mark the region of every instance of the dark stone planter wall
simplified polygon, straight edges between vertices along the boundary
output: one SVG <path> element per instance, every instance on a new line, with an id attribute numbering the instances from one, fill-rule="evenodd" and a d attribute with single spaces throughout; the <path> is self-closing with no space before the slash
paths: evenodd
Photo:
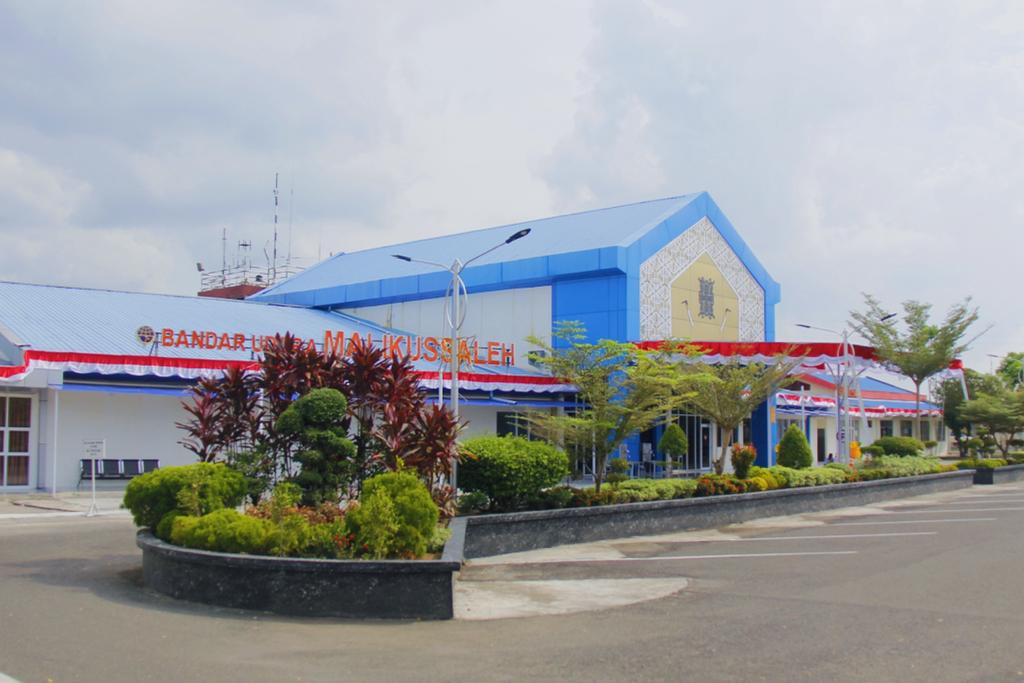
<path id="1" fill-rule="evenodd" d="M 416 560 L 410 561 L 322 560 L 241 555 L 194 550 L 167 544 L 142 529 L 137 536 L 137 544 L 142 550 L 145 585 L 171 597 L 220 606 L 268 611 L 283 615 L 324 617 L 450 619 L 453 615 L 453 576 L 460 568 L 462 560 Z"/>
<path id="2" fill-rule="evenodd" d="M 1024 480 L 1024 465 L 1012 465 L 993 469 L 979 469 L 975 470 L 973 484 L 987 485 L 1006 483 L 1015 481 Z"/>
<path id="3" fill-rule="evenodd" d="M 969 487 L 973 484 L 973 471 L 961 471 L 916 477 L 721 496 L 581 508 L 464 517 L 465 523 L 464 555 L 467 559 L 577 543 L 641 535 L 661 534 L 684 530 L 713 528 L 759 518 L 803 513 L 859 505 L 891 499 Z"/>

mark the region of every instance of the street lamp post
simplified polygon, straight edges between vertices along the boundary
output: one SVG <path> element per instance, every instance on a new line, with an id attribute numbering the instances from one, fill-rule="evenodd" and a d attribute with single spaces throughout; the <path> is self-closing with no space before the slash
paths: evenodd
<path id="1" fill-rule="evenodd" d="M 505 245 L 522 238 L 531 232 L 531 228 L 525 228 L 516 232 L 500 243 L 463 262 L 456 257 L 449 267 L 441 263 L 413 258 L 405 255 L 393 254 L 393 258 L 412 263 L 419 263 L 436 267 L 449 272 L 452 276 L 445 297 L 446 320 L 450 326 L 450 348 L 451 376 L 450 405 L 456 424 L 459 418 L 459 332 L 465 317 L 464 302 L 459 300 L 468 298 L 468 292 L 460 275 L 471 263 Z M 452 464 L 451 487 L 457 494 L 457 475 L 458 463 L 456 459 Z"/>
<path id="2" fill-rule="evenodd" d="M 805 324 L 797 323 L 797 327 L 827 332 L 838 335 L 841 339 L 841 350 L 842 358 L 839 370 L 834 375 L 836 382 L 836 420 L 837 458 L 840 462 L 850 462 L 849 436 L 851 425 L 850 418 L 849 393 L 855 379 L 859 383 L 859 373 L 851 372 L 851 348 L 849 342 L 849 332 L 845 329 L 841 332 L 830 329 Z M 860 406 L 860 430 L 862 437 L 866 430 L 866 417 L 864 412 L 862 392 L 858 391 Z"/>

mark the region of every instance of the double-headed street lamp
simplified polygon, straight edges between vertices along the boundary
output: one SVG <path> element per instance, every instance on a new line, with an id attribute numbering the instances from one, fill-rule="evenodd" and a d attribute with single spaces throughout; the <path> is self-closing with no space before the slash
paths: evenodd
<path id="1" fill-rule="evenodd" d="M 841 349 L 842 359 L 837 370 L 833 375 L 836 380 L 836 423 L 837 457 L 840 462 L 850 462 L 849 441 L 850 420 L 848 400 L 851 388 L 855 375 L 851 372 L 849 334 L 846 329 L 840 332 L 827 328 L 819 327 L 801 323 L 796 323 L 796 327 L 827 332 L 837 335 L 841 338 Z M 866 430 L 862 393 L 858 391 L 860 399 L 861 427 L 862 435 Z"/>
<path id="2" fill-rule="evenodd" d="M 840 337 L 842 359 L 839 370 L 834 373 L 836 384 L 837 454 L 841 461 L 850 463 L 849 438 L 851 426 L 848 401 L 851 389 L 856 381 L 860 418 L 860 438 L 865 438 L 867 427 L 867 423 L 859 377 L 862 371 L 854 372 L 852 368 L 852 346 L 849 341 L 849 331 L 844 328 L 842 332 L 831 329 L 796 322 L 797 327 L 831 333 Z M 885 322 L 896 316 L 895 312 L 880 317 L 878 322 Z"/>
<path id="3" fill-rule="evenodd" d="M 468 293 L 461 274 L 471 263 L 503 246 L 526 236 L 532 231 L 528 227 L 516 232 L 500 243 L 463 262 L 456 258 L 449 267 L 437 262 L 418 259 L 399 254 L 392 254 L 394 258 L 407 262 L 425 264 L 447 271 L 452 275 L 445 296 L 445 309 L 446 321 L 450 327 L 451 386 L 450 403 L 452 412 L 457 424 L 459 416 L 459 332 L 465 318 L 465 310 L 460 299 L 468 298 Z M 457 493 L 457 459 L 452 466 L 451 486 Z"/>

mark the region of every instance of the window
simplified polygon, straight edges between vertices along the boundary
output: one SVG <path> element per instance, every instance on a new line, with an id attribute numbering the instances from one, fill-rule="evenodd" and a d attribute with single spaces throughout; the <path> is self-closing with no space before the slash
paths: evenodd
<path id="1" fill-rule="evenodd" d="M 0 486 L 27 486 L 29 482 L 29 458 L 32 401 L 30 397 L 8 396 L 0 396 Z"/>
<path id="2" fill-rule="evenodd" d="M 889 436 L 893 436 L 893 420 L 880 420 L 880 436 L 885 437 Z"/>
<path id="3" fill-rule="evenodd" d="M 497 412 L 497 426 L 496 431 L 498 436 L 514 435 L 515 436 L 528 436 L 528 426 L 520 420 L 519 414 L 515 412 Z"/>
<path id="4" fill-rule="evenodd" d="M 909 420 L 901 420 L 900 425 L 900 435 L 906 437 L 913 437 L 913 422 Z"/>
<path id="5" fill-rule="evenodd" d="M 921 441 L 927 441 L 931 440 L 930 433 L 930 428 L 931 426 L 929 421 L 923 421 L 920 426 L 921 432 L 920 437 Z"/>

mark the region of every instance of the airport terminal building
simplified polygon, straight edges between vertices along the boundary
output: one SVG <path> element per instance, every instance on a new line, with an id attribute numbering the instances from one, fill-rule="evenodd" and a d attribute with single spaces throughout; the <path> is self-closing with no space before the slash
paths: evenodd
<path id="1" fill-rule="evenodd" d="M 93 457 L 100 441 L 104 456 L 125 478 L 154 459 L 162 465 L 189 463 L 194 456 L 177 443 L 183 434 L 174 425 L 185 416 L 180 404 L 192 382 L 233 365 L 252 367 L 265 337 L 290 332 L 318 348 L 344 352 L 348 344 L 369 341 L 410 355 L 430 396 L 451 383 L 441 350 L 449 329 L 444 317 L 444 296 L 451 280 L 448 265 L 483 253 L 461 272 L 468 291 L 460 375 L 461 415 L 470 434 L 519 431 L 515 414 L 533 408 L 559 410 L 575 405 L 572 388 L 530 366 L 528 336 L 548 338 L 556 321 L 582 322 L 590 338 L 629 341 L 687 339 L 718 343 L 775 342 L 775 310 L 781 291 L 708 193 L 698 193 L 444 236 L 338 255 L 242 301 L 0 283 L 0 490 L 67 490 L 80 484 L 82 458 Z M 738 438 L 755 444 L 765 465 L 772 462 L 778 427 L 799 419 L 820 456 L 835 449 L 835 424 L 827 425 L 829 378 L 807 376 L 800 393 L 784 392 L 756 410 Z M 895 387 L 873 386 L 871 433 L 899 429 L 914 396 Z M 684 469 L 704 471 L 721 436 L 714 424 L 698 415 L 678 414 L 692 446 Z M 632 438 L 624 454 L 638 465 L 655 459 L 660 428 Z M 937 407 L 925 403 L 935 436 L 941 430 Z M 528 227 L 530 235 L 505 245 L 507 237 Z"/>

